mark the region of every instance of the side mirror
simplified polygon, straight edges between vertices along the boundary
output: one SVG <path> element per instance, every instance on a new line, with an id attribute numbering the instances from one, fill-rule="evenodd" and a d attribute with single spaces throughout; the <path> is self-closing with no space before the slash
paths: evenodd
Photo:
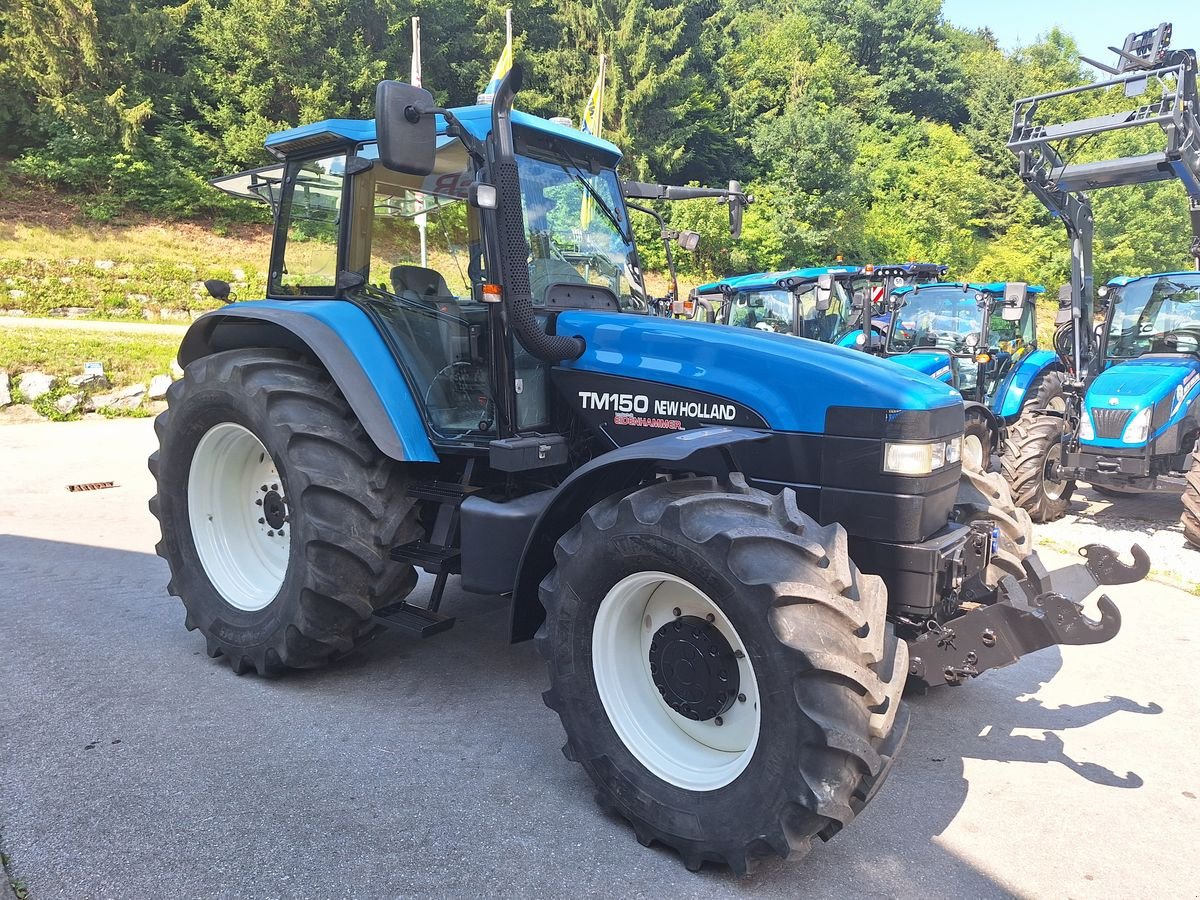
<path id="1" fill-rule="evenodd" d="M 225 303 L 231 303 L 233 298 L 230 283 L 220 279 L 208 279 L 203 283 L 206 290 L 211 297 Z"/>
<path id="2" fill-rule="evenodd" d="M 740 239 L 743 223 L 744 206 L 743 206 L 740 182 L 732 180 L 728 183 L 731 194 L 729 201 L 730 231 L 731 235 L 734 240 Z"/>
<path id="3" fill-rule="evenodd" d="M 819 311 L 827 311 L 830 305 L 833 293 L 833 276 L 827 272 L 818 276 L 817 280 L 816 297 L 816 309 Z"/>
<path id="4" fill-rule="evenodd" d="M 688 231 L 680 231 L 676 237 L 677 244 L 684 250 L 688 252 L 694 252 L 698 247 L 700 239 L 699 233 Z"/>
<path id="5" fill-rule="evenodd" d="M 376 95 L 376 127 L 380 162 L 388 169 L 406 174 L 425 176 L 433 171 L 436 153 L 436 120 L 433 111 L 435 104 L 430 92 L 403 82 L 384 80 L 379 83 Z"/>
<path id="6" fill-rule="evenodd" d="M 1099 299 L 1107 299 L 1110 293 L 1110 289 L 1108 285 L 1101 285 L 1097 290 L 1097 295 Z"/>

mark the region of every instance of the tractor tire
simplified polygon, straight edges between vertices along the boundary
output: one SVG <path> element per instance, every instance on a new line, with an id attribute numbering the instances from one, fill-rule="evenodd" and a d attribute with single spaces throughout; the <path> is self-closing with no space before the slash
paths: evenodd
<path id="1" fill-rule="evenodd" d="M 1181 521 L 1185 538 L 1194 548 L 1200 549 L 1200 446 L 1195 453 L 1192 464 L 1185 477 L 1186 483 L 1182 497 L 1183 509 L 1181 516 Z"/>
<path id="2" fill-rule="evenodd" d="M 567 738 L 563 755 L 582 764 L 596 785 L 599 804 L 629 821 L 643 846 L 658 842 L 675 849 L 692 871 L 711 860 L 746 875 L 763 857 L 804 855 L 815 836 L 828 840 L 869 802 L 885 776 L 907 730 L 908 710 L 900 702 L 908 667 L 907 643 L 898 641 L 886 620 L 887 590 L 879 577 L 861 574 L 848 557 L 846 532 L 838 525 L 819 526 L 798 509 L 790 489 L 774 496 L 752 488 L 736 473 L 724 481 L 701 477 L 658 483 L 598 502 L 556 543 L 556 566 L 539 587 L 547 617 L 536 639 L 549 668 L 550 687 L 543 699 L 560 716 Z"/>
<path id="3" fill-rule="evenodd" d="M 209 657 L 225 656 L 236 674 L 280 675 L 286 670 L 316 668 L 346 654 L 374 633 L 371 617 L 375 609 L 403 598 L 416 585 L 415 569 L 389 560 L 389 548 L 419 538 L 421 531 L 402 467 L 378 452 L 327 372 L 291 352 L 267 349 L 225 351 L 194 361 L 168 392 L 168 408 L 154 423 L 161 447 L 148 460 L 158 488 L 149 508 L 159 521 L 163 539 L 155 547 L 170 567 L 169 592 L 183 600 L 186 627 L 204 634 Z"/>
<path id="4" fill-rule="evenodd" d="M 1061 370 L 1051 369 L 1036 378 L 1027 389 L 1020 406 L 1020 415 L 1024 416 L 1033 410 L 1050 410 L 1061 413 L 1066 410 L 1065 391 L 1066 376 Z"/>
<path id="5" fill-rule="evenodd" d="M 1014 575 L 1019 581 L 1025 577 L 1024 560 L 1034 553 L 1033 526 L 1029 513 L 1015 504 L 1007 481 L 998 473 L 989 473 L 967 465 L 965 458 L 953 514 L 955 521 L 966 526 L 983 519 L 992 521 L 998 531 L 998 539 L 989 565 L 983 574 L 982 580 L 986 590 L 994 589 L 1005 576 Z"/>
<path id="6" fill-rule="evenodd" d="M 1062 420 L 1055 415 L 1023 416 L 1007 430 L 1001 453 L 1001 471 L 1009 485 L 1016 505 L 1027 511 L 1034 524 L 1055 521 L 1067 513 L 1075 487 L 1075 480 L 1053 483 L 1046 478 L 1047 465 L 1061 456 Z"/>
<path id="7" fill-rule="evenodd" d="M 988 422 L 983 416 L 972 410 L 967 411 L 962 451 L 962 461 L 964 469 L 969 466 L 979 471 L 988 471 L 991 467 L 993 440 L 992 430 Z"/>

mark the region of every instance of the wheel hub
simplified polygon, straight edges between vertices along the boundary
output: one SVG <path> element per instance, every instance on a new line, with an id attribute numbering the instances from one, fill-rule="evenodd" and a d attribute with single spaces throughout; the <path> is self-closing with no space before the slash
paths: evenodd
<path id="1" fill-rule="evenodd" d="M 740 683 L 738 664 L 732 648 L 720 630 L 707 620 L 694 616 L 681 616 L 661 626 L 651 640 L 649 660 L 653 682 L 669 707 L 680 715 L 695 721 L 709 721 L 726 712 L 737 698 Z"/>
<path id="2" fill-rule="evenodd" d="M 277 530 L 281 529 L 287 520 L 287 508 L 283 497 L 275 490 L 270 490 L 263 496 L 263 515 L 269 528 Z"/>

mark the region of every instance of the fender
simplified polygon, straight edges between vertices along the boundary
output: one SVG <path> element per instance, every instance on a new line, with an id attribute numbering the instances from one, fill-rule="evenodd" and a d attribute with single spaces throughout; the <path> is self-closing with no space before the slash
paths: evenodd
<path id="1" fill-rule="evenodd" d="M 625 488 L 632 488 L 659 471 L 678 467 L 704 451 L 710 451 L 707 471 L 726 473 L 734 468 L 728 448 L 742 442 L 764 440 L 769 436 L 764 432 L 734 427 L 706 427 L 658 436 L 606 453 L 575 470 L 558 488 L 536 521 L 525 544 L 513 588 L 511 610 L 511 640 L 515 642 L 532 639 L 544 618 L 544 611 L 538 595 L 539 584 L 554 566 L 553 550 L 556 543 L 582 516 L 585 511 L 601 499 Z"/>
<path id="2" fill-rule="evenodd" d="M 967 418 L 976 415 L 986 421 L 992 436 L 992 449 L 996 449 L 996 443 L 1003 423 L 992 410 L 984 404 L 977 401 L 970 401 L 964 400 L 964 410 Z"/>
<path id="3" fill-rule="evenodd" d="M 201 357 L 232 349 L 263 347 L 290 349 L 315 355 L 332 378 L 378 449 L 394 460 L 437 463 L 438 457 L 429 440 L 423 418 L 397 361 L 367 313 L 346 300 L 294 300 L 242 302 L 207 313 L 195 321 L 183 338 L 178 355 L 179 364 L 184 367 Z"/>
<path id="4" fill-rule="evenodd" d="M 1004 421 L 1011 421 L 1019 414 L 1022 403 L 1029 388 L 1035 380 L 1049 370 L 1061 368 L 1056 354 L 1050 350 L 1040 349 L 1031 352 L 1018 362 L 1005 378 L 997 390 L 993 403 L 996 412 Z"/>

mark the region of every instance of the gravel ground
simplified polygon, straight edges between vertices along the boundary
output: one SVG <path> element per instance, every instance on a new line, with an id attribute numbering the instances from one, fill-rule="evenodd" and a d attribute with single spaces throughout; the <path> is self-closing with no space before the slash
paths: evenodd
<path id="1" fill-rule="evenodd" d="M 1172 487 L 1155 493 L 1132 495 L 1115 498 L 1105 497 L 1084 483 L 1076 492 L 1068 515 L 1059 521 L 1034 527 L 1039 545 L 1065 552 L 1072 552 L 1087 543 L 1106 543 L 1118 550 L 1139 543 L 1149 554 L 1151 561 L 1151 578 L 1180 588 L 1200 596 L 1200 551 L 1185 540 L 1180 520 L 1181 506 L 1179 490 Z"/>

